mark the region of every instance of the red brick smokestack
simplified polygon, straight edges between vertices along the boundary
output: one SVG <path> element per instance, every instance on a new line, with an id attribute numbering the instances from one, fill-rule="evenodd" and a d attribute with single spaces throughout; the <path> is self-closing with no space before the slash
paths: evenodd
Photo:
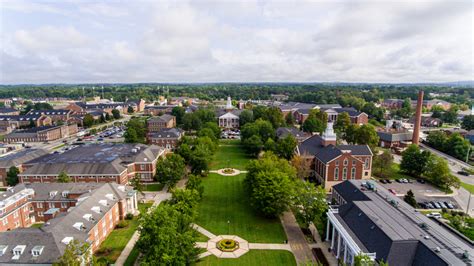
<path id="1" fill-rule="evenodd" d="M 418 96 L 416 110 L 415 121 L 414 130 L 413 134 L 412 143 L 418 145 L 419 143 L 419 137 L 420 133 L 421 121 L 422 108 L 424 92 L 421 90 L 420 89 Z"/>

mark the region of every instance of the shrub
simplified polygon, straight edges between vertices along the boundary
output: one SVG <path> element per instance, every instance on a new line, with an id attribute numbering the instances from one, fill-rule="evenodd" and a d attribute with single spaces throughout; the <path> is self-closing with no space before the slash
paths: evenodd
<path id="1" fill-rule="evenodd" d="M 112 249 L 108 247 L 102 247 L 100 248 L 96 251 L 96 255 L 106 256 L 111 253 Z"/>
<path id="2" fill-rule="evenodd" d="M 126 220 L 132 220 L 134 216 L 133 215 L 132 213 L 127 213 L 125 217 Z"/>
<path id="3" fill-rule="evenodd" d="M 217 244 L 217 248 L 222 251 L 229 252 L 235 251 L 235 250 L 239 248 L 239 244 L 237 241 L 230 239 L 221 239 Z"/>
<path id="4" fill-rule="evenodd" d="M 129 225 L 128 221 L 122 220 L 124 221 L 120 221 L 117 225 L 116 228 L 125 228 Z"/>

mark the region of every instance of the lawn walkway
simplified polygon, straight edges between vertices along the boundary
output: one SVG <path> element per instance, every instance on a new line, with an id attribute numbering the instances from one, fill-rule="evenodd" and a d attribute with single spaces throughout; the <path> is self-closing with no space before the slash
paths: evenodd
<path id="1" fill-rule="evenodd" d="M 216 152 L 210 165 L 210 170 L 216 170 L 224 168 L 231 167 L 240 170 L 245 170 L 248 162 L 251 159 L 246 153 L 243 149 L 239 141 L 221 141 L 219 147 L 218 151 Z"/>

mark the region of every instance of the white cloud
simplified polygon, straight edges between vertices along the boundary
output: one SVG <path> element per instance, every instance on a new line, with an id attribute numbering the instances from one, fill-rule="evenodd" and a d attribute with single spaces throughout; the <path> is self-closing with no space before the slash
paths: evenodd
<path id="1" fill-rule="evenodd" d="M 7 27 L 0 32 L 1 44 L 0 83 L 91 82 L 121 82 L 168 81 L 179 82 L 208 81 L 303 81 L 406 82 L 467 80 L 473 78 L 474 52 L 473 4 L 469 2 L 434 2 L 324 1 L 293 1 L 289 2 L 255 1 L 228 2 L 224 1 L 168 1 L 101 2 L 69 1 L 65 3 L 23 1 L 16 3 L 9 1 L 3 9 L 7 12 L 1 19 Z"/>

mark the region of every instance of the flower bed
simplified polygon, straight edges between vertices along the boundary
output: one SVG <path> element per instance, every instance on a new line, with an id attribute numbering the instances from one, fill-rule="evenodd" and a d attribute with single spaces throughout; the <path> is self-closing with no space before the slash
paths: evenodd
<path id="1" fill-rule="evenodd" d="M 225 252 L 232 252 L 238 249 L 239 248 L 239 244 L 237 241 L 230 239 L 221 239 L 217 244 L 217 248 L 222 251 Z"/>
<path id="2" fill-rule="evenodd" d="M 234 169 L 230 168 L 225 168 L 222 172 L 226 174 L 230 174 L 234 173 Z"/>

